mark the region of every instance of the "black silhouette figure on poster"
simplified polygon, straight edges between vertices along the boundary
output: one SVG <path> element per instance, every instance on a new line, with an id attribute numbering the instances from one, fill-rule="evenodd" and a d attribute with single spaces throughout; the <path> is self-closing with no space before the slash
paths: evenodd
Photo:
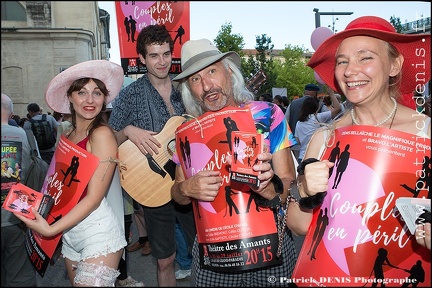
<path id="1" fill-rule="evenodd" d="M 425 272 L 422 266 L 422 262 L 421 260 L 417 260 L 415 265 L 412 266 L 411 269 L 402 269 L 406 272 L 410 274 L 409 275 L 406 280 L 402 285 L 401 287 L 408 287 L 411 283 L 412 287 L 417 287 L 418 283 L 423 283 L 425 279 Z"/>
<path id="2" fill-rule="evenodd" d="M 317 221 L 316 227 L 314 232 L 312 242 L 309 250 L 307 254 L 307 255 L 311 254 L 310 259 L 311 261 L 316 258 L 315 253 L 324 235 L 326 229 L 329 223 L 329 219 L 327 213 L 327 208 L 325 208 L 324 211 L 321 209 L 318 216 Z"/>
<path id="3" fill-rule="evenodd" d="M 340 156 L 340 149 L 339 144 L 340 146 L 340 141 L 337 141 L 336 145 L 332 150 L 329 156 L 328 160 L 331 162 L 336 163 Z M 329 178 L 331 177 L 333 170 L 334 166 L 329 169 Z"/>
<path id="4" fill-rule="evenodd" d="M 334 180 L 333 189 L 337 189 L 337 187 L 339 184 L 341 180 L 342 176 L 346 169 L 347 168 L 350 156 L 350 152 L 348 152 L 350 146 L 348 143 L 345 147 L 344 151 L 340 154 L 340 156 L 335 165 L 336 166 L 337 166 L 335 179 Z"/>
<path id="5" fill-rule="evenodd" d="M 134 5 L 135 5 L 135 2 L 137 1 L 131 1 L 131 4 Z M 127 4 L 128 6 L 128 1 L 124 1 L 126 6 Z"/>
<path id="6" fill-rule="evenodd" d="M 375 277 L 375 282 L 374 280 L 371 287 L 376 287 L 378 283 L 381 283 L 381 287 L 385 287 L 383 265 L 387 265 L 393 268 L 400 269 L 398 267 L 391 264 L 388 259 L 388 251 L 384 248 L 379 248 L 378 251 L 378 255 L 375 260 L 373 270 Z"/>
<path id="7" fill-rule="evenodd" d="M 228 117 L 223 119 L 224 124 L 227 130 L 226 133 L 227 141 L 219 141 L 219 143 L 228 143 L 230 151 L 232 151 L 232 148 L 231 135 L 233 131 L 239 131 L 239 130 L 235 121 L 230 118 L 232 117 Z"/>
<path id="8" fill-rule="evenodd" d="M 185 31 L 181 24 L 176 32 L 177 32 L 177 33 L 173 41 L 174 45 L 175 44 L 177 39 L 179 39 L 179 44 L 182 45 L 182 37 L 185 33 Z"/>
<path id="9" fill-rule="evenodd" d="M 185 145 L 182 139 L 180 137 L 179 139 L 180 143 L 179 143 L 181 155 L 182 155 L 182 158 L 186 168 L 188 168 L 185 150 Z"/>
<path id="10" fill-rule="evenodd" d="M 230 186 L 225 186 L 225 199 L 227 204 L 227 208 L 229 211 L 229 215 L 231 218 L 233 210 L 234 209 L 237 215 L 241 213 L 231 197 L 235 194 L 240 194 L 237 192 L 232 191 Z M 226 212 L 224 216 L 224 217 L 226 216 Z"/>
<path id="11" fill-rule="evenodd" d="M 71 160 L 71 161 L 70 165 L 66 171 L 64 171 L 62 170 L 63 175 L 64 173 L 63 183 L 66 183 L 66 179 L 70 173 L 71 177 L 69 178 L 69 182 L 66 186 L 70 187 L 70 186 L 73 180 L 75 182 L 81 182 L 77 179 L 75 179 L 75 177 L 78 171 L 79 163 L 79 157 L 77 156 L 73 156 Z"/>
<path id="12" fill-rule="evenodd" d="M 235 148 L 233 154 L 234 158 L 234 162 L 237 163 L 238 157 L 238 149 L 235 149 L 239 147 L 239 143 L 240 141 L 239 137 L 235 136 L 234 139 L 234 144 Z"/>
<path id="13" fill-rule="evenodd" d="M 417 198 L 419 194 L 422 190 L 428 190 L 428 194 L 426 198 L 431 199 L 431 160 L 429 156 L 425 156 L 422 163 L 422 168 L 421 170 L 422 172 L 417 180 L 414 184 L 415 189 L 410 187 L 406 184 L 402 184 L 399 186 L 401 186 L 407 190 L 412 193 L 414 198 Z"/>
<path id="14" fill-rule="evenodd" d="M 250 208 L 252 201 L 253 201 L 256 207 L 256 211 L 259 212 L 261 211 L 259 206 L 256 201 L 257 194 L 252 190 L 249 190 L 249 196 L 245 213 L 249 213 Z"/>
<path id="15" fill-rule="evenodd" d="M 252 136 L 252 141 L 251 146 L 252 148 L 256 148 L 257 147 L 257 143 L 255 135 L 253 138 Z"/>
<path id="16" fill-rule="evenodd" d="M 129 17 L 125 17 L 124 22 L 126 33 L 127 33 L 128 39 L 127 41 L 129 42 L 130 40 L 130 35 L 131 31 L 130 24 L 128 18 Z"/>
<path id="17" fill-rule="evenodd" d="M 129 20 L 131 32 L 131 36 L 132 42 L 135 42 L 136 24 L 137 24 L 136 20 L 133 19 L 131 14 L 130 16 L 129 14 Z"/>
<path id="18" fill-rule="evenodd" d="M 190 141 L 189 141 L 187 136 L 185 136 L 185 144 L 184 146 L 186 158 L 188 163 L 188 166 L 190 169 L 191 165 L 191 150 Z"/>
<path id="19" fill-rule="evenodd" d="M 238 154 L 237 150 L 234 150 L 233 157 L 234 155 L 234 163 L 237 163 L 238 158 Z"/>

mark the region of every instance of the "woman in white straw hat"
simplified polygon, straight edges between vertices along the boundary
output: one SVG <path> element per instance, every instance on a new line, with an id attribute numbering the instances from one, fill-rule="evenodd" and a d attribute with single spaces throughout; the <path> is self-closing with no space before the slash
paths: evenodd
<path id="1" fill-rule="evenodd" d="M 63 232 L 62 240 L 63 244 L 62 251 L 70 281 L 75 286 L 93 286 L 114 287 L 115 280 L 119 274 L 117 270 L 120 259 L 127 244 L 124 236 L 123 219 L 123 210 L 117 217 L 117 211 L 110 201 L 110 194 L 118 194 L 121 203 L 121 187 L 117 184 L 117 190 L 111 193 L 113 188 L 111 182 L 119 183 L 118 172 L 116 168 L 117 144 L 113 131 L 103 119 L 103 113 L 107 104 L 113 100 L 120 91 L 123 81 L 123 69 L 117 64 L 104 60 L 91 60 L 74 65 L 56 76 L 49 84 L 45 94 L 47 104 L 55 111 L 72 115 L 72 126 L 62 133 L 68 140 L 85 149 L 99 158 L 100 162 L 76 206 L 72 210 L 50 226 L 46 220 L 35 211 L 36 220 L 20 217 L 29 228 L 46 237 L 53 236 Z"/>

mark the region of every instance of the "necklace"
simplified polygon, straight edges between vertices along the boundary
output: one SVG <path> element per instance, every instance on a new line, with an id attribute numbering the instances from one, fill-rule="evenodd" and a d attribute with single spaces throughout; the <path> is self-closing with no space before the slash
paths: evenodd
<path id="1" fill-rule="evenodd" d="M 396 100 L 392 97 L 391 98 L 394 104 L 394 106 L 390 114 L 384 119 L 378 123 L 373 126 L 377 127 L 385 123 L 392 117 L 393 117 L 396 112 L 397 108 L 397 104 Z M 356 125 L 361 125 L 356 121 L 354 112 L 354 108 L 352 108 L 350 112 L 351 112 L 351 114 L 352 122 Z"/>

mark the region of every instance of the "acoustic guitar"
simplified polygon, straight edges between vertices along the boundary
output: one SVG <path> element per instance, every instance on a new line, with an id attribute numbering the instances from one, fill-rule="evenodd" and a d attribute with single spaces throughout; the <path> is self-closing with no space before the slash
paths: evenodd
<path id="1" fill-rule="evenodd" d="M 170 190 L 175 178 L 175 171 L 176 165 L 172 160 L 172 156 L 175 149 L 175 131 L 186 119 L 181 116 L 173 116 L 167 122 L 161 132 L 154 136 L 162 145 L 157 154 L 153 153 L 153 156 L 143 154 L 132 141 L 127 140 L 119 146 L 118 156 L 120 163 L 121 185 L 128 194 L 135 200 L 141 204 L 150 207 L 156 207 L 161 206 L 167 203 L 171 200 L 171 195 Z"/>

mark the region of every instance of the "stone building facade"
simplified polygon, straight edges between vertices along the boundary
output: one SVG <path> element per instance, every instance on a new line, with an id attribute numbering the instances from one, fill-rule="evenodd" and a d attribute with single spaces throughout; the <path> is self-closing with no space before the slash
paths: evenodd
<path id="1" fill-rule="evenodd" d="M 109 14 L 104 10 L 98 8 L 98 1 L 77 1 L 73 2 L 53 1 L 1 1 L 1 92 L 9 95 L 14 103 L 14 112 L 23 118 L 27 113 L 26 106 L 33 102 L 38 103 L 44 112 L 53 112 L 47 105 L 44 98 L 46 87 L 53 77 L 65 69 L 77 63 L 88 60 L 103 59 L 109 59 Z"/>

